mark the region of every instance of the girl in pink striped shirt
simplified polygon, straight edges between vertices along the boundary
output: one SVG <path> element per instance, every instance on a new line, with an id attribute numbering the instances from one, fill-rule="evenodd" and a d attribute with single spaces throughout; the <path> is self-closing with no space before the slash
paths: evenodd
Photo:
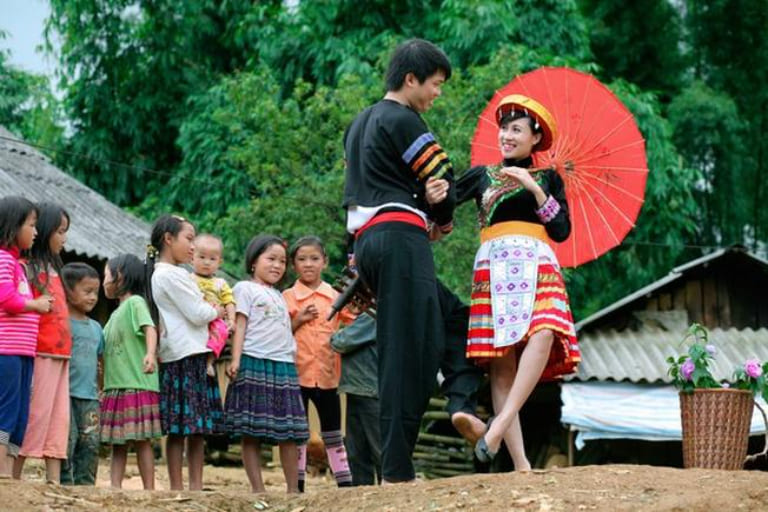
<path id="1" fill-rule="evenodd" d="M 16 457 L 23 440 L 28 418 L 31 380 L 38 333 L 39 314 L 49 312 L 52 307 L 51 299 L 47 294 L 34 299 L 24 271 L 19 261 L 20 252 L 31 248 L 36 235 L 37 208 L 33 203 L 23 197 L 10 196 L 0 199 L 0 373 L 3 377 L 3 384 L 0 388 L 0 478 L 10 478 L 12 472 L 9 457 Z"/>
<path id="2" fill-rule="evenodd" d="M 60 480 L 61 461 L 67 458 L 70 416 L 69 381 L 69 362 L 72 344 L 68 308 L 63 284 L 60 277 L 62 263 L 60 254 L 65 244 L 70 221 L 69 214 L 59 205 L 52 203 L 39 203 L 36 226 L 38 235 L 29 252 L 27 274 L 34 297 L 51 295 L 52 299 L 50 312 L 40 317 L 34 362 L 28 420 L 23 442 L 13 466 L 13 478 L 21 479 L 25 459 L 29 457 L 45 459 L 46 481 L 58 484 Z"/>

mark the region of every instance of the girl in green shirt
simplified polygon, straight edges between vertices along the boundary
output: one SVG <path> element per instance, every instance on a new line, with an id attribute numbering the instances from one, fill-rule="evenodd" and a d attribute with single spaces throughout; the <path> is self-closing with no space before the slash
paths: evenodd
<path id="1" fill-rule="evenodd" d="M 157 332 L 147 304 L 144 265 L 135 255 L 123 254 L 109 260 L 105 268 L 104 291 L 107 298 L 120 300 L 119 306 L 112 314 L 104 329 L 105 344 L 104 355 L 104 395 L 101 414 L 101 442 L 112 445 L 111 476 L 111 486 L 120 489 L 125 470 L 129 442 L 135 445 L 140 475 L 145 489 L 154 489 L 154 457 L 151 439 L 162 437 L 159 404 L 159 384 L 156 359 Z"/>

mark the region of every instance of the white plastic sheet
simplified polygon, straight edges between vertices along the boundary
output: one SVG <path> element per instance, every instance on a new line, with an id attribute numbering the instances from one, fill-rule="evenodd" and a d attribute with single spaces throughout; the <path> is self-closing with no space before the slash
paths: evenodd
<path id="1" fill-rule="evenodd" d="M 577 449 L 582 449 L 586 441 L 598 439 L 636 439 L 653 441 L 682 440 L 682 434 L 678 390 L 672 386 L 605 381 L 601 382 L 563 382 L 561 396 L 563 404 L 561 422 L 576 432 L 575 444 Z M 765 424 L 759 410 L 754 409 L 751 426 L 751 435 L 765 434 Z M 768 412 L 765 402 L 759 400 L 761 407 Z"/>

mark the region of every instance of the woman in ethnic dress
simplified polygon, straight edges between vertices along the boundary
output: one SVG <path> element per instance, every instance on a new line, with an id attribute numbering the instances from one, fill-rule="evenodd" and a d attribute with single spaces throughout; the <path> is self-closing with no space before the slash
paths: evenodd
<path id="1" fill-rule="evenodd" d="M 550 149 L 557 130 L 554 119 L 544 107 L 533 99 L 520 95 L 512 95 L 502 99 L 495 114 L 499 129 L 498 139 L 503 162 L 498 166 L 472 168 L 456 183 L 459 202 L 474 199 L 478 207 L 481 230 L 481 245 L 475 258 L 468 338 L 467 357 L 488 365 L 495 416 L 474 451 L 481 461 L 491 461 L 504 440 L 517 470 L 529 470 L 531 466 L 524 449 L 519 412 L 539 380 L 550 380 L 575 371 L 579 355 L 571 311 L 559 264 L 550 245 L 552 241 L 561 242 L 568 238 L 571 227 L 563 180 L 553 168 L 534 169 L 531 153 Z"/>

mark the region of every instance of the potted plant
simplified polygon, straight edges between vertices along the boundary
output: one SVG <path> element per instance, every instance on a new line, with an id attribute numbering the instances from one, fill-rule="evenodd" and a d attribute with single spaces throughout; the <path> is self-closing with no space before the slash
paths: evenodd
<path id="1" fill-rule="evenodd" d="M 670 365 L 668 373 L 673 379 L 674 384 L 680 391 L 680 399 L 684 468 L 694 467 L 737 470 L 742 468 L 746 460 L 748 438 L 754 403 L 761 412 L 768 425 L 765 413 L 753 398 L 758 394 L 767 399 L 766 373 L 768 373 L 768 363 L 762 364 L 754 359 L 747 360 L 744 365 L 734 372 L 732 383 L 718 381 L 711 375 L 710 364 L 718 350 L 709 341 L 707 329 L 698 324 L 692 324 L 681 343 L 693 339 L 687 353 L 678 357 L 670 357 L 666 360 Z M 768 450 L 768 433 L 765 450 L 753 457 L 765 455 Z"/>

